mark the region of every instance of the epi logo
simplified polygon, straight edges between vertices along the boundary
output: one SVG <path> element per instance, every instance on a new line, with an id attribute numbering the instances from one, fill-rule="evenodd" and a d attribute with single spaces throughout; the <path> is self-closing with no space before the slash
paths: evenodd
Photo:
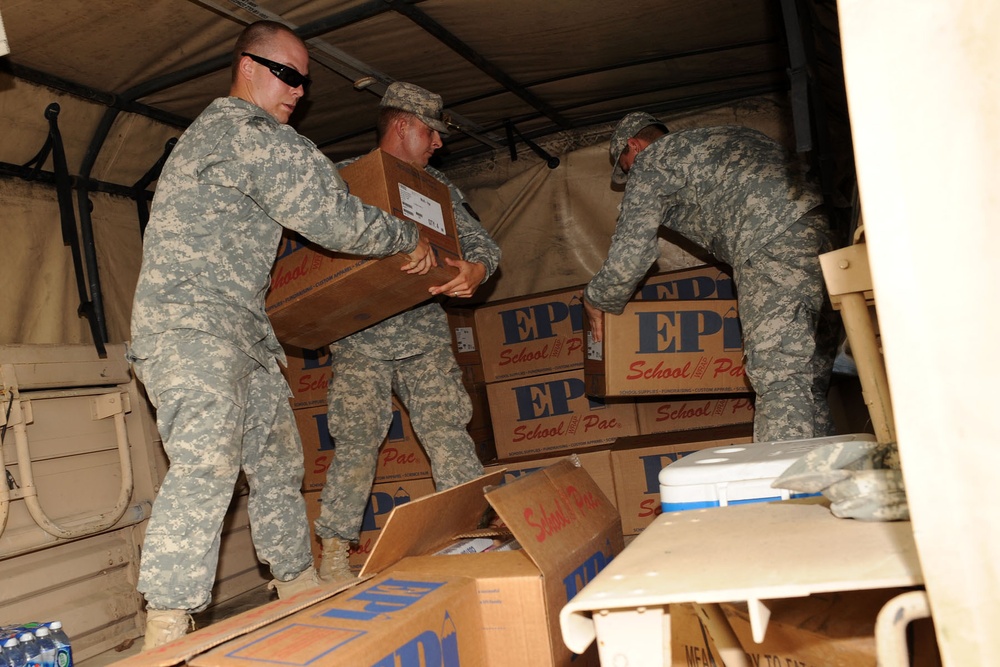
<path id="1" fill-rule="evenodd" d="M 568 320 L 573 332 L 582 332 L 583 324 L 583 309 L 578 296 L 574 295 L 569 302 L 555 301 L 527 306 L 499 312 L 505 345 L 511 345 L 536 340 L 551 338 L 556 336 L 555 325 Z"/>
<path id="2" fill-rule="evenodd" d="M 692 310 L 688 311 L 666 310 L 635 313 L 638 320 L 638 354 L 683 353 L 704 352 L 704 339 L 722 334 L 722 348 L 728 351 L 742 349 L 742 339 L 740 322 L 733 308 L 724 316 L 712 310 Z"/>
<path id="3" fill-rule="evenodd" d="M 518 412 L 518 422 L 569 414 L 571 413 L 571 401 L 586 396 L 583 378 L 572 377 L 563 379 L 517 386 L 512 388 L 514 394 Z M 605 403 L 588 399 L 591 411 L 606 408 Z"/>
<path id="4" fill-rule="evenodd" d="M 422 632 L 376 662 L 371 667 L 457 667 L 461 664 L 458 646 L 458 635 L 454 622 L 446 611 L 440 634 L 429 630 Z"/>
<path id="5" fill-rule="evenodd" d="M 426 582 L 389 578 L 346 599 L 342 608 L 333 608 L 322 612 L 321 616 L 359 621 L 369 621 L 381 616 L 390 615 L 405 609 L 418 602 L 427 595 L 443 586 L 446 582 Z"/>
<path id="6" fill-rule="evenodd" d="M 706 276 L 689 277 L 650 285 L 643 285 L 639 290 L 638 298 L 642 300 L 693 300 L 714 298 L 719 299 L 735 299 L 733 282 L 731 278 L 720 272 L 717 278 L 713 278 Z"/>
<path id="7" fill-rule="evenodd" d="M 609 559 L 602 551 L 597 551 L 589 557 L 575 569 L 566 576 L 563 581 L 566 593 L 566 597 L 567 601 L 573 599 L 578 592 L 602 570 L 607 566 Z"/>
<path id="8" fill-rule="evenodd" d="M 388 515 L 394 507 L 407 503 L 411 500 L 410 493 L 400 485 L 393 495 L 380 491 L 372 491 L 362 519 L 361 531 L 377 530 L 378 526 L 378 517 Z"/>

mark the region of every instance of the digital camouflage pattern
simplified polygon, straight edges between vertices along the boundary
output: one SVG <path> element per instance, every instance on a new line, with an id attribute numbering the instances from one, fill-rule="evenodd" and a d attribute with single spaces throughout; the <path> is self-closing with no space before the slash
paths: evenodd
<path id="1" fill-rule="evenodd" d="M 322 494 L 322 510 L 315 524 L 317 536 L 356 540 L 374 479 L 378 449 L 389 430 L 392 414 L 391 400 L 393 389 L 406 407 L 415 432 L 430 459 L 437 490 L 442 490 L 482 475 L 483 470 L 466 427 L 472 416 L 471 404 L 451 347 L 451 335 L 446 314 L 437 300 L 414 308 L 331 344 L 332 376 L 328 389 L 328 427 L 336 449 Z M 465 196 L 439 171 L 427 166 L 425 170 L 449 187 L 459 240 L 465 261 L 482 263 L 486 268 L 484 282 L 495 272 L 500 260 L 500 249 L 476 219 L 464 208 Z M 343 166 L 354 161 L 348 159 L 337 166 Z"/>
<path id="2" fill-rule="evenodd" d="M 265 313 L 264 300 L 283 225 L 324 246 L 349 253 L 384 256 L 416 247 L 417 227 L 352 198 L 331 161 L 310 142 L 254 105 L 234 97 L 214 100 L 183 134 L 166 163 L 159 180 L 144 241 L 143 259 L 132 311 L 130 360 L 158 410 L 156 419 L 171 466 L 156 499 L 141 561 L 139 588 L 150 608 L 198 611 L 208 604 L 215 574 L 222 523 L 241 465 L 250 484 L 250 517 L 255 549 L 277 580 L 288 581 L 312 565 L 307 521 L 301 496 L 302 450 L 288 402 L 290 391 L 276 363 L 285 359 Z"/>
<path id="3" fill-rule="evenodd" d="M 359 255 L 384 256 L 415 248 L 418 238 L 417 225 L 396 218 L 353 197 L 331 161 L 318 150 L 313 143 L 251 103 L 231 96 L 214 100 L 183 134 L 172 152 L 159 178 L 145 235 L 142 265 L 136 290 L 131 323 L 133 337 L 177 329 L 196 329 L 229 340 L 247 352 L 266 339 L 266 352 L 284 359 L 265 312 L 265 297 L 283 226 L 296 231 L 323 247 Z"/>
<path id="4" fill-rule="evenodd" d="M 827 436 L 833 430 L 826 397 L 839 327 L 827 299 L 818 254 L 833 249 L 828 224 L 819 208 L 822 198 L 816 186 L 808 181 L 780 145 L 755 130 L 739 127 L 713 127 L 674 132 L 657 139 L 636 156 L 630 170 L 618 221 L 607 259 L 585 289 L 586 299 L 601 310 L 619 315 L 641 279 L 659 256 L 657 234 L 661 225 L 693 241 L 733 268 L 744 338 L 747 375 L 757 395 L 754 441 L 771 441 Z"/>
<path id="5" fill-rule="evenodd" d="M 220 532 L 241 467 L 250 485 L 249 516 L 258 559 L 270 566 L 274 578 L 288 581 L 313 564 L 304 502 L 300 491 L 303 474 L 302 446 L 288 399 L 289 389 L 272 356 L 267 368 L 228 341 L 196 330 L 179 330 L 135 339 L 130 350 L 137 377 L 143 383 L 156 410 L 157 424 L 170 465 L 154 504 L 144 542 L 138 586 L 150 608 L 199 612 L 209 604 L 218 560 Z"/>
<path id="6" fill-rule="evenodd" d="M 773 488 L 787 489 L 797 493 L 822 493 L 831 503 L 831 512 L 837 517 L 873 521 L 909 520 L 909 513 L 897 443 L 879 443 L 868 441 L 847 441 L 817 447 L 792 464 L 783 474 L 772 483 Z"/>

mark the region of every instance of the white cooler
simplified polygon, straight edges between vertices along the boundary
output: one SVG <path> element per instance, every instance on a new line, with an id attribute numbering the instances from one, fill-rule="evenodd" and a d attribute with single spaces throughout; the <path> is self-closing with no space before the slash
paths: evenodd
<path id="1" fill-rule="evenodd" d="M 662 512 L 667 512 L 788 499 L 819 494 L 794 494 L 787 490 L 771 488 L 771 484 L 795 461 L 816 447 L 833 443 L 860 440 L 875 441 L 875 435 L 861 433 L 818 438 L 724 446 L 697 451 L 686 455 L 662 469 L 658 476 L 660 489 Z"/>

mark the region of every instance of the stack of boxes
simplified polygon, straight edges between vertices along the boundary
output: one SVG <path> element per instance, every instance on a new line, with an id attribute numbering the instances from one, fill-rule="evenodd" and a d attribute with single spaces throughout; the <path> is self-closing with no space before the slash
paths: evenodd
<path id="1" fill-rule="evenodd" d="M 658 471 L 683 454 L 705 448 L 752 441 L 753 398 L 742 369 L 742 345 L 732 280 L 723 267 L 709 265 L 654 275 L 642 283 L 622 315 L 605 317 L 604 341 L 593 343 L 582 305 L 582 286 L 487 304 L 475 309 L 475 324 L 497 457 L 487 470 L 505 469 L 510 480 L 573 453 L 621 513 L 624 536 L 637 535 L 659 512 Z"/>

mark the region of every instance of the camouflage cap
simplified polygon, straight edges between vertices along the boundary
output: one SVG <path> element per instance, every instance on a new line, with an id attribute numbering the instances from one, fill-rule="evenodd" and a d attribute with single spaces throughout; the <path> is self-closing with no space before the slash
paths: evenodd
<path id="1" fill-rule="evenodd" d="M 613 165 L 612 182 L 619 184 L 626 183 L 628 176 L 619 165 L 618 161 L 626 146 L 628 140 L 633 137 L 641 130 L 650 125 L 664 125 L 649 113 L 643 112 L 634 112 L 625 116 L 618 124 L 613 132 L 610 142 L 610 155 Z"/>
<path id="2" fill-rule="evenodd" d="M 448 132 L 448 126 L 443 115 L 443 105 L 441 96 L 430 92 L 414 84 L 403 82 L 393 82 L 388 87 L 380 103 L 380 107 L 390 107 L 412 113 L 428 126 L 445 136 Z"/>

